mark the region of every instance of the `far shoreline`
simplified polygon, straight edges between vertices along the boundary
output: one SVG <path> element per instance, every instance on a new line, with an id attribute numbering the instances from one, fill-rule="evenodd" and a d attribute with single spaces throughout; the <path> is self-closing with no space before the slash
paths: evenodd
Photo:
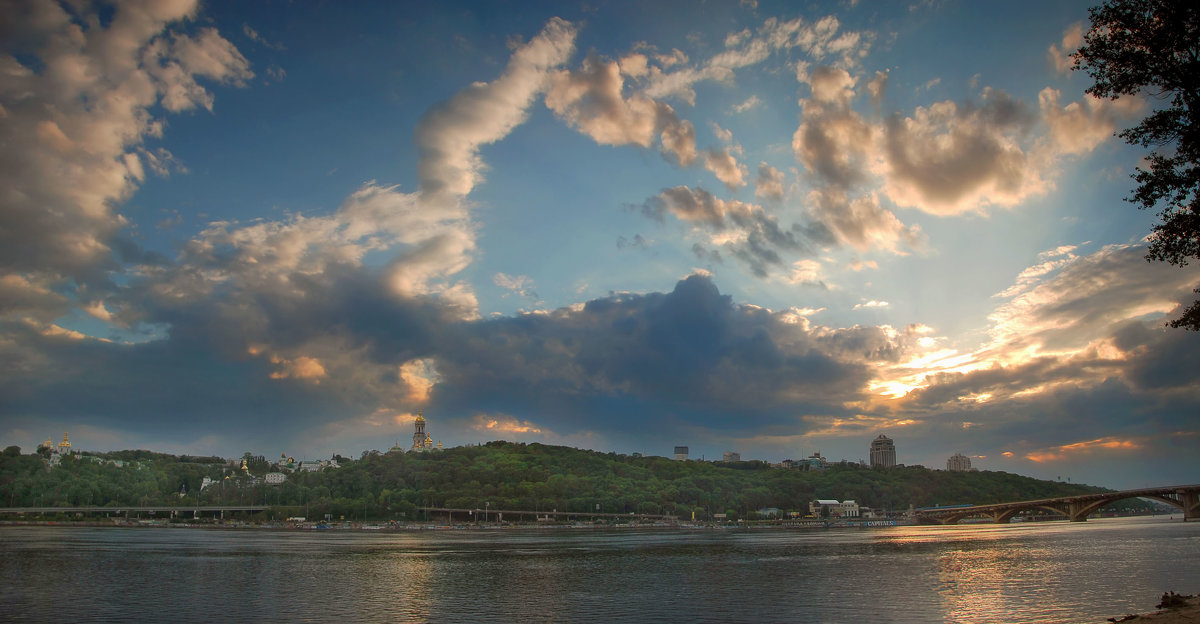
<path id="1" fill-rule="evenodd" d="M 398 523 L 380 523 L 339 521 L 324 523 L 239 522 L 235 521 L 216 522 L 114 521 L 108 522 L 93 520 L 0 520 L 0 526 L 32 526 L 62 528 L 131 528 L 158 529 L 267 530 L 290 532 L 371 532 L 402 533 L 428 531 L 449 532 L 503 531 L 518 530 L 658 530 L 669 531 L 718 530 L 782 530 L 867 529 L 882 529 L 918 525 L 902 523 L 883 526 L 852 525 L 831 523 L 827 525 L 817 523 L 781 525 L 688 523 L 620 524 L 565 523 L 443 524 L 424 522 Z"/>
<path id="2" fill-rule="evenodd" d="M 998 524 L 987 522 L 965 522 L 953 525 L 921 525 L 915 522 L 902 520 L 878 521 L 828 521 L 807 519 L 793 521 L 720 523 L 691 521 L 643 523 L 531 522 L 448 523 L 433 521 L 361 521 L 339 520 L 291 522 L 286 521 L 218 520 L 185 520 L 177 518 L 138 518 L 110 517 L 104 520 L 64 518 L 56 519 L 40 518 L 0 519 L 0 526 L 36 526 L 62 528 L 130 528 L 240 530 L 271 530 L 288 532 L 335 531 L 406 533 L 426 531 L 457 532 L 528 530 L 665 530 L 690 531 L 698 530 L 777 531 L 810 531 L 834 529 L 872 530 L 922 526 L 937 529 L 1004 526 L 1013 527 L 1067 523 L 1066 518 L 1049 518 L 1033 522 Z M 1093 519 L 1098 521 L 1126 518 L 1155 518 L 1165 521 L 1187 522 L 1170 514 L 1149 514 Z"/>

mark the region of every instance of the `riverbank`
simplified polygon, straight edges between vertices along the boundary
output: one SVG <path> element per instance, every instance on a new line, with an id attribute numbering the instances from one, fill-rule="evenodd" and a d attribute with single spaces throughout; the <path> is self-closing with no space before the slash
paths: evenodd
<path id="1" fill-rule="evenodd" d="M 1159 610 L 1154 612 L 1108 618 L 1108 622 L 1120 623 L 1127 622 L 1154 622 L 1158 624 L 1173 624 L 1200 623 L 1200 596 L 1186 596 L 1170 593 L 1164 594 L 1158 605 Z"/>
<path id="2" fill-rule="evenodd" d="M 60 528 L 125 528 L 231 530 L 368 532 L 404 533 L 434 531 L 472 533 L 481 532 L 612 531 L 649 531 L 682 532 L 701 530 L 732 531 L 761 531 L 816 530 L 834 528 L 851 528 L 874 529 L 883 527 L 857 525 L 831 525 L 785 526 L 733 524 L 648 523 L 644 524 L 593 524 L 589 523 L 497 524 L 484 525 L 464 524 L 408 523 L 382 524 L 340 522 L 320 523 L 226 522 L 169 522 L 164 520 L 114 521 L 44 521 L 22 520 L 17 521 L 0 521 L 0 526 L 30 526 Z"/>
<path id="3" fill-rule="evenodd" d="M 725 522 L 623 522 L 619 523 L 599 522 L 499 522 L 477 523 L 414 522 L 366 522 L 339 520 L 321 521 L 263 521 L 196 519 L 190 520 L 170 517 L 134 518 L 116 516 L 104 519 L 85 518 L 0 520 L 0 526 L 107 527 L 203 528 L 218 529 L 320 530 L 383 531 L 401 532 L 431 530 L 479 531 L 579 529 L 639 529 L 694 530 L 698 529 L 785 530 L 807 530 L 851 528 L 872 529 L 914 526 L 914 522 L 901 520 L 831 521 Z"/>

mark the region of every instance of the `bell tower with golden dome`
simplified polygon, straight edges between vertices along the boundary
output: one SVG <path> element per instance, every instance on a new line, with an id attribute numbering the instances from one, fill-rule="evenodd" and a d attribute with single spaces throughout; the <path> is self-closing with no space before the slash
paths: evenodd
<path id="1" fill-rule="evenodd" d="M 426 431 L 426 422 L 420 410 L 414 422 L 413 444 L 410 450 L 418 451 L 422 451 L 431 446 L 431 440 Z"/>

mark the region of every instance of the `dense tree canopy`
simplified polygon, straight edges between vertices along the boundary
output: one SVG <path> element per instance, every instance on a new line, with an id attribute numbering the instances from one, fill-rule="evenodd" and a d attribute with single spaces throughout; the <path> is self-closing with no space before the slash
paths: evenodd
<path id="1" fill-rule="evenodd" d="M 760 461 L 730 463 L 682 462 L 660 457 L 638 457 L 537 444 L 494 442 L 423 453 L 364 453 L 360 460 L 341 459 L 342 466 L 317 472 L 292 472 L 281 485 L 270 486 L 250 477 L 263 477 L 267 466 L 244 473 L 239 460 L 232 463 L 216 458 L 178 457 L 148 452 L 119 452 L 88 459 L 68 456 L 51 469 L 39 455 L 0 454 L 0 496 L 5 506 L 145 505 L 184 506 L 224 504 L 267 504 L 286 509 L 276 515 L 332 516 L 359 519 L 418 519 L 418 507 L 575 512 L 639 513 L 705 517 L 718 513 L 751 518 L 756 509 L 767 507 L 806 512 L 811 499 L 852 499 L 865 506 L 903 510 L 910 506 L 1000 502 L 1079 494 L 1098 490 L 1087 486 L 1039 480 L 1003 472 L 951 472 L 915 467 L 875 470 L 853 464 L 832 466 L 823 472 L 773 468 Z M 201 488 L 204 477 L 212 479 L 213 485 Z"/>
<path id="2" fill-rule="evenodd" d="M 1144 209 L 1160 208 L 1161 222 L 1154 227 L 1147 258 L 1185 267 L 1190 259 L 1200 259 L 1200 124 L 1197 116 L 1200 112 L 1200 9 L 1197 4 L 1176 0 L 1111 0 L 1090 10 L 1091 27 L 1075 56 L 1074 68 L 1086 71 L 1096 82 L 1086 91 L 1098 97 L 1117 98 L 1124 95 L 1147 94 L 1163 103 L 1137 125 L 1118 134 L 1128 143 L 1152 149 L 1146 170 L 1139 167 L 1133 177 L 1138 184 L 1128 200 Z M 1169 325 L 1200 331 L 1200 301 L 1196 301 Z"/>

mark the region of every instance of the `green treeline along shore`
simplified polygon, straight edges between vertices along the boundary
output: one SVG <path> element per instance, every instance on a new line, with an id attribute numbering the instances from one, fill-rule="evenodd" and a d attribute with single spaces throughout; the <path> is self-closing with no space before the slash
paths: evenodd
<path id="1" fill-rule="evenodd" d="M 501 442 L 419 452 L 366 452 L 358 460 L 334 456 L 340 467 L 311 472 L 290 471 L 281 485 L 266 485 L 264 475 L 279 470 L 261 456 L 245 455 L 246 465 L 215 457 L 177 456 L 141 450 L 67 455 L 50 467 L 43 454 L 24 454 L 14 445 L 0 453 L 0 506 L 17 507 L 126 506 L 271 505 L 259 518 L 277 520 L 290 516 L 349 518 L 368 520 L 418 520 L 420 507 L 573 512 L 638 513 L 703 518 L 725 512 L 729 520 L 754 518 L 756 509 L 769 508 L 806 513 L 812 499 L 855 500 L 859 505 L 900 511 L 934 505 L 981 504 L 1082 494 L 1105 489 L 1085 485 L 1041 480 L 1004 472 L 951 472 L 915 466 L 875 469 L 853 464 L 835 464 L 824 470 L 777 469 L 761 461 L 721 463 L 604 453 L 559 446 Z M 206 476 L 212 484 L 202 487 Z"/>

